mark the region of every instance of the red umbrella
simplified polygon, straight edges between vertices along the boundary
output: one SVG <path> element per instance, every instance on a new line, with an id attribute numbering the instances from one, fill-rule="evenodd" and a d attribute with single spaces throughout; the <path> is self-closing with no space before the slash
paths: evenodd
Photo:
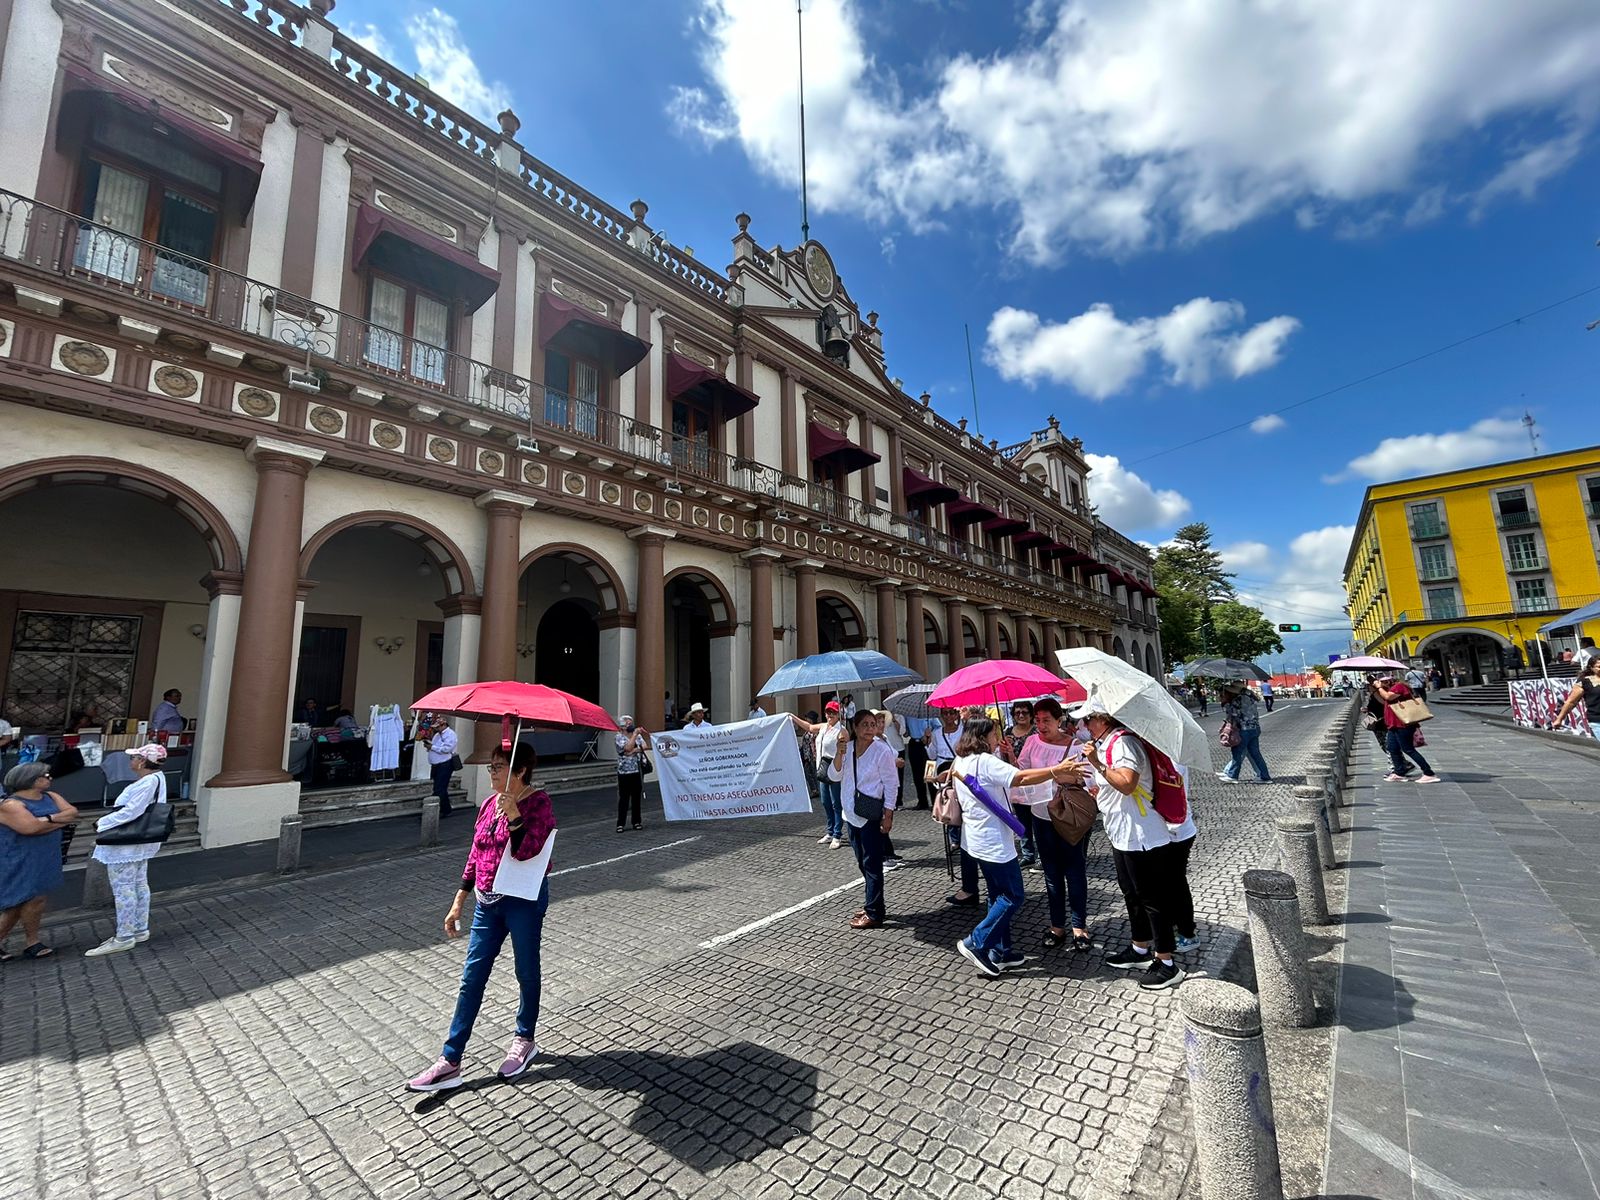
<path id="1" fill-rule="evenodd" d="M 1075 703 L 1086 699 L 1088 693 L 1073 680 L 1064 680 L 1041 666 L 1020 660 L 996 659 L 976 663 L 952 673 L 927 697 L 926 702 L 930 707 L 955 708 L 971 705 L 998 705 L 1004 701 L 1031 698 L 1048 694 L 1060 695 L 1066 702 Z"/>
<path id="2" fill-rule="evenodd" d="M 547 686 L 510 681 L 499 681 L 454 685 L 436 689 L 413 702 L 412 709 L 479 719 L 502 719 L 507 739 L 510 735 L 510 720 L 543 727 L 615 730 L 619 727 L 608 713 L 598 705 Z"/>

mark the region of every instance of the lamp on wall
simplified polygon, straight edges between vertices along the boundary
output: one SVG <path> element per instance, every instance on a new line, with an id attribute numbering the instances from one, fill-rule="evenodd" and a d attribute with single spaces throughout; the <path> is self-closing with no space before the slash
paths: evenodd
<path id="1" fill-rule="evenodd" d="M 189 625 L 188 629 L 191 635 L 201 640 L 205 640 L 206 636 L 206 627 L 202 624 L 197 623 Z"/>
<path id="2" fill-rule="evenodd" d="M 563 577 L 558 589 L 561 594 L 566 595 L 571 593 L 572 587 L 567 577 L 567 563 L 563 559 Z"/>
<path id="3" fill-rule="evenodd" d="M 517 643 L 516 648 L 518 656 L 522 658 L 526 658 L 532 656 L 535 652 L 535 643 L 531 642 Z"/>
<path id="4" fill-rule="evenodd" d="M 374 643 L 384 654 L 393 654 L 404 646 L 406 640 L 402 637 L 389 637 L 379 636 L 374 639 Z"/>

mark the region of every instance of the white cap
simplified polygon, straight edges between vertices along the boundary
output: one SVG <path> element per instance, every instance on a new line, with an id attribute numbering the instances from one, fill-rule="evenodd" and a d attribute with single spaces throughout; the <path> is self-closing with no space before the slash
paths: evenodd
<path id="1" fill-rule="evenodd" d="M 1091 688 L 1087 692 L 1085 700 L 1073 706 L 1066 709 L 1066 715 L 1076 720 L 1082 720 L 1093 714 L 1098 713 L 1108 715 L 1107 706 L 1095 689 Z"/>
<path id="2" fill-rule="evenodd" d="M 703 704 L 696 702 L 689 708 L 688 713 L 691 714 L 698 712 L 704 713 L 706 710 Z"/>

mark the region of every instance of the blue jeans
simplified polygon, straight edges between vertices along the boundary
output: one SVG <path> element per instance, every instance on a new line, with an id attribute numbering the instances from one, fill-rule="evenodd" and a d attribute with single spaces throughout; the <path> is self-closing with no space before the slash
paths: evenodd
<path id="1" fill-rule="evenodd" d="M 1051 926 L 1057 929 L 1068 929 L 1067 908 L 1071 909 L 1071 928 L 1087 929 L 1087 848 L 1092 832 L 1075 845 L 1066 842 L 1047 819 L 1035 817 L 1034 832 L 1039 854 L 1039 860 L 1044 876 Z"/>
<path id="2" fill-rule="evenodd" d="M 1239 779 L 1243 758 L 1248 755 L 1260 781 L 1270 781 L 1270 771 L 1259 749 L 1260 729 L 1240 729 L 1241 742 L 1232 748 L 1232 760 L 1224 772 L 1228 778 Z"/>
<path id="3" fill-rule="evenodd" d="M 884 920 L 886 915 L 884 892 L 883 866 L 886 838 L 878 824 L 869 823 L 862 826 L 850 825 L 850 840 L 860 870 L 865 882 L 865 896 L 863 908 L 868 917 L 880 921 Z"/>
<path id="4" fill-rule="evenodd" d="M 990 899 L 989 909 L 984 917 L 974 929 L 970 938 L 971 947 L 980 954 L 1005 955 L 1012 951 L 1011 916 L 1023 905 L 1024 895 L 1022 871 L 1017 859 L 997 864 L 978 859 L 978 865 L 985 879 Z"/>
<path id="5" fill-rule="evenodd" d="M 459 1064 L 479 1011 L 490 972 L 508 934 L 511 939 L 520 994 L 515 1033 L 532 1039 L 539 1012 L 541 983 L 540 948 L 543 921 L 548 903 L 548 883 L 546 879 L 537 902 L 505 894 L 492 904 L 479 903 L 475 910 L 456 1009 L 442 1055 L 451 1062 Z"/>
<path id="6" fill-rule="evenodd" d="M 823 766 L 819 774 L 818 783 L 818 792 L 824 811 L 828 834 L 835 839 L 843 837 L 843 825 L 840 784 L 826 777 L 827 766 Z"/>
<path id="7" fill-rule="evenodd" d="M 1433 774 L 1431 767 L 1424 756 L 1414 746 L 1415 726 L 1407 726 L 1399 729 L 1391 728 L 1387 730 L 1386 741 L 1386 748 L 1390 756 L 1394 774 L 1404 774 L 1410 769 L 1403 756 L 1409 756 L 1428 776 Z"/>

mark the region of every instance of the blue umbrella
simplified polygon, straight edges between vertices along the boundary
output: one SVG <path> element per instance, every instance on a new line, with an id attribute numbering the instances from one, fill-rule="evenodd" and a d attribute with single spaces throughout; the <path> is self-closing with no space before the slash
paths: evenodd
<path id="1" fill-rule="evenodd" d="M 781 666 L 759 690 L 760 695 L 800 694 L 856 687 L 868 690 L 891 690 L 906 684 L 922 682 L 922 676 L 878 652 L 869 650 L 832 651 L 795 659 Z"/>

